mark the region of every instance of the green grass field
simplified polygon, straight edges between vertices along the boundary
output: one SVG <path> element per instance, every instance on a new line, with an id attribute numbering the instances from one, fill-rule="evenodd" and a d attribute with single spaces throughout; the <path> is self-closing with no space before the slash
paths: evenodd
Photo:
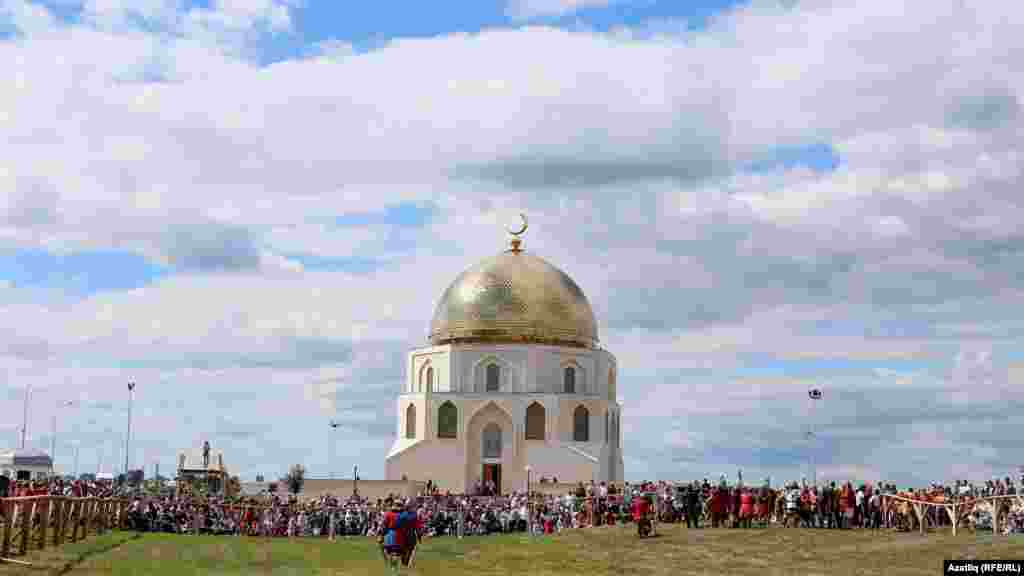
<path id="1" fill-rule="evenodd" d="M 407 574 L 459 576 L 504 574 L 557 575 L 633 574 L 642 575 L 679 575 L 702 574 L 729 575 L 834 575 L 839 574 L 940 575 L 943 558 L 1024 559 L 1024 537 L 934 533 L 929 535 L 793 529 L 688 531 L 685 527 L 661 525 L 659 538 L 640 541 L 628 527 L 573 531 L 554 537 L 496 536 L 463 539 L 441 538 L 426 541 L 417 553 L 415 567 Z M 32 568 L 0 564 L 0 576 L 59 574 L 74 576 L 126 575 L 149 576 L 232 575 L 360 575 L 388 573 L 372 541 L 363 538 L 337 541 L 242 538 L 218 536 L 139 535 L 115 532 L 74 544 L 38 552 L 21 559 L 33 562 Z"/>

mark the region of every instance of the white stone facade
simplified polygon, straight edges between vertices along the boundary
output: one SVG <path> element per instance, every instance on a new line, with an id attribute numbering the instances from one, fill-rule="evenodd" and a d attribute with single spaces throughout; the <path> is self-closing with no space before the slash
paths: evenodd
<path id="1" fill-rule="evenodd" d="M 441 345 L 414 350 L 408 354 L 405 379 L 397 401 L 397 438 L 386 460 L 386 479 L 433 480 L 442 490 L 469 491 L 477 480 L 496 475 L 502 493 L 525 487 L 527 465 L 535 482 L 541 476 L 565 482 L 623 480 L 623 462 L 621 448 L 621 407 L 616 398 L 617 367 L 613 354 L 598 348 L 529 344 L 474 343 Z M 441 409 L 455 417 L 446 425 Z M 528 407 L 532 418 L 528 435 Z"/>

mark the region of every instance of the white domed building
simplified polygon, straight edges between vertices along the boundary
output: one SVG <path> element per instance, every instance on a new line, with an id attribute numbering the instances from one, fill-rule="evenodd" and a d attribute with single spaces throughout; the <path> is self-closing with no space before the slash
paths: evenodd
<path id="1" fill-rule="evenodd" d="M 533 482 L 542 477 L 557 478 L 559 482 L 621 481 L 624 473 L 621 446 L 621 407 L 616 400 L 616 361 L 611 353 L 599 347 L 596 318 L 584 293 L 569 275 L 540 258 L 524 252 L 517 237 L 508 251 L 482 261 L 460 274 L 442 295 L 431 322 L 428 346 L 408 353 L 404 383 L 397 400 L 398 424 L 397 437 L 386 459 L 386 479 L 432 480 L 443 490 L 467 492 L 478 482 L 493 481 L 501 493 L 524 488 L 529 465 Z"/>

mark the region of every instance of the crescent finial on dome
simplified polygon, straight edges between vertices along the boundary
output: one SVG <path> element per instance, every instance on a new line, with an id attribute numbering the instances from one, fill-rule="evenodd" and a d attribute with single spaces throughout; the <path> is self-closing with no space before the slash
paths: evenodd
<path id="1" fill-rule="evenodd" d="M 506 231 L 513 236 L 511 243 L 511 251 L 517 253 L 521 251 L 521 246 L 522 242 L 520 237 L 528 228 L 528 219 L 524 213 L 520 213 L 520 217 L 522 221 L 521 227 L 516 231 L 506 227 Z"/>

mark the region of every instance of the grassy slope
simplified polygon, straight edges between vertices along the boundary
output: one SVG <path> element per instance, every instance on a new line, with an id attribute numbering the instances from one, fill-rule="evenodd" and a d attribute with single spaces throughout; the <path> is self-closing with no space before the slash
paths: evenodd
<path id="1" fill-rule="evenodd" d="M 656 575 L 723 574 L 737 575 L 790 574 L 912 574 L 933 575 L 941 572 L 941 559 L 959 557 L 1024 559 L 1024 537 L 998 537 L 964 534 L 954 537 L 936 532 L 923 537 L 911 534 L 772 529 L 765 531 L 712 530 L 688 531 L 683 527 L 662 525 L 660 538 L 641 541 L 627 528 L 575 531 L 553 538 L 539 538 L 532 543 L 522 536 L 428 540 L 418 552 L 414 574 L 451 576 L 501 574 L 561 575 L 574 574 L 643 574 Z M 183 576 L 203 574 L 232 575 L 358 575 L 386 573 L 373 543 L 365 539 L 343 540 L 332 544 L 325 541 L 160 535 L 147 535 L 79 563 L 68 573 L 72 576 L 124 575 Z M 0 576 L 11 574 L 44 574 L 40 570 L 24 571 L 0 566 Z"/>

